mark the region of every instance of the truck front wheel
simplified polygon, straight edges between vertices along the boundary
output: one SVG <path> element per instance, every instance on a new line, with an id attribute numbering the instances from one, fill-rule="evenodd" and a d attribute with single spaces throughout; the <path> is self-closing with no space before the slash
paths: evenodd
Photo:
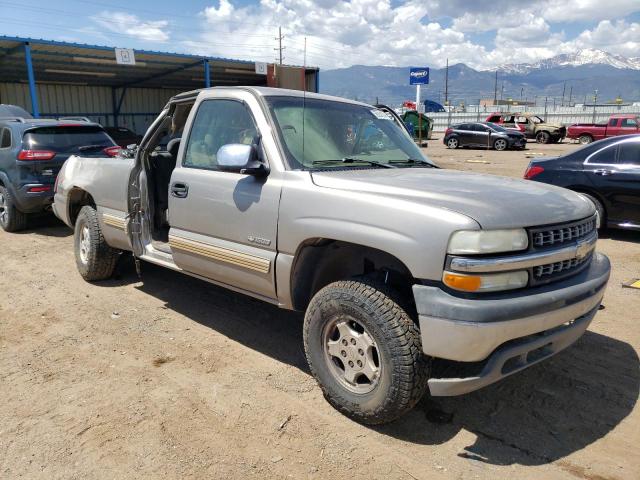
<path id="1" fill-rule="evenodd" d="M 426 391 L 430 368 L 429 360 L 422 353 L 420 334 L 416 324 L 399 304 L 398 296 L 385 285 L 366 278 L 332 283 L 322 289 L 312 298 L 306 313 L 304 323 L 304 341 L 306 356 L 312 373 L 318 382 L 327 401 L 343 414 L 365 424 L 380 424 L 392 421 L 413 407 Z"/>
<path id="2" fill-rule="evenodd" d="M 546 131 L 541 131 L 536 134 L 536 141 L 537 143 L 546 144 L 550 143 L 551 139 L 551 135 Z"/>
<path id="3" fill-rule="evenodd" d="M 104 280 L 112 276 L 120 252 L 107 244 L 104 238 L 98 219 L 97 211 L 92 206 L 83 206 L 79 213 L 75 224 L 74 235 L 74 248 L 77 267 L 82 277 L 88 281 Z"/>

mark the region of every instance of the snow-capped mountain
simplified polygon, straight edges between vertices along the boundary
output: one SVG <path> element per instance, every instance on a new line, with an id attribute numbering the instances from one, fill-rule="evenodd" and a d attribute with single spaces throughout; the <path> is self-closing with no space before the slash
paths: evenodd
<path id="1" fill-rule="evenodd" d="M 628 58 L 618 55 L 595 49 L 583 49 L 574 53 L 566 54 L 562 54 L 533 63 L 511 64 L 503 65 L 499 67 L 499 71 L 510 74 L 526 74 L 536 70 L 550 69 L 555 67 L 591 65 L 607 65 L 619 69 L 623 69 L 640 70 L 640 57 Z"/>

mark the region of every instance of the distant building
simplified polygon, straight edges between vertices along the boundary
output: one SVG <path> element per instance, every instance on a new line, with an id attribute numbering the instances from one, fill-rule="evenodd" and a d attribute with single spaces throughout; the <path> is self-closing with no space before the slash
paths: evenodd
<path id="1" fill-rule="evenodd" d="M 493 106 L 535 106 L 535 102 L 518 100 L 510 99 L 505 99 L 501 100 L 501 99 L 496 100 L 492 99 L 480 99 L 480 106 L 488 107 Z"/>

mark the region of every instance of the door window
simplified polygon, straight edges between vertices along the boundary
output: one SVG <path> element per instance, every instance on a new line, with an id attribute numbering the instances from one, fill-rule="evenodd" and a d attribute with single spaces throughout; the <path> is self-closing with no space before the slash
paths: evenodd
<path id="1" fill-rule="evenodd" d="M 640 142 L 626 142 L 618 145 L 618 163 L 624 165 L 640 165 Z"/>
<path id="2" fill-rule="evenodd" d="M 0 132 L 0 148 L 7 148 L 11 147 L 11 133 L 10 129 L 6 128 L 3 128 Z"/>
<path id="3" fill-rule="evenodd" d="M 613 118 L 609 120 L 609 126 L 612 127 L 618 126 L 617 125 L 618 120 L 617 118 Z"/>
<path id="4" fill-rule="evenodd" d="M 623 119 L 622 122 L 621 127 L 625 128 L 637 128 L 637 122 L 635 119 L 627 118 L 625 119 Z"/>
<path id="5" fill-rule="evenodd" d="M 616 160 L 617 146 L 614 145 L 603 148 L 594 154 L 589 158 L 587 163 L 592 164 L 596 164 L 613 165 L 617 163 Z"/>
<path id="6" fill-rule="evenodd" d="M 241 102 L 233 100 L 206 100 L 200 105 L 192 125 L 183 165 L 187 167 L 215 170 L 219 169 L 217 162 L 217 153 L 220 147 L 229 144 L 244 144 L 248 145 L 255 144 L 258 140 L 258 132 L 252 116 L 247 107 Z"/>

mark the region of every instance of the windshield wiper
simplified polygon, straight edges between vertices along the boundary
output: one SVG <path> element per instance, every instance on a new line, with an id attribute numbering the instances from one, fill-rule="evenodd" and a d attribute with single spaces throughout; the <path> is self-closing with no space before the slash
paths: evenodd
<path id="1" fill-rule="evenodd" d="M 407 158 L 409 159 L 401 160 L 390 160 L 389 163 L 392 164 L 412 164 L 410 165 L 418 164 L 422 166 L 424 166 L 432 168 L 440 168 L 435 165 L 429 162 L 423 160 L 411 158 Z"/>
<path id="2" fill-rule="evenodd" d="M 398 168 L 394 166 L 384 163 L 353 157 L 345 157 L 341 159 L 335 159 L 317 160 L 312 162 L 313 165 L 317 165 L 337 163 L 343 163 L 347 164 L 358 163 L 365 163 L 374 166 L 385 168 Z"/>
<path id="3" fill-rule="evenodd" d="M 103 149 L 110 146 L 111 145 L 107 145 L 103 144 L 101 145 L 97 144 L 95 145 L 87 145 L 78 147 L 78 150 L 82 152 L 86 151 L 93 150 Z"/>

